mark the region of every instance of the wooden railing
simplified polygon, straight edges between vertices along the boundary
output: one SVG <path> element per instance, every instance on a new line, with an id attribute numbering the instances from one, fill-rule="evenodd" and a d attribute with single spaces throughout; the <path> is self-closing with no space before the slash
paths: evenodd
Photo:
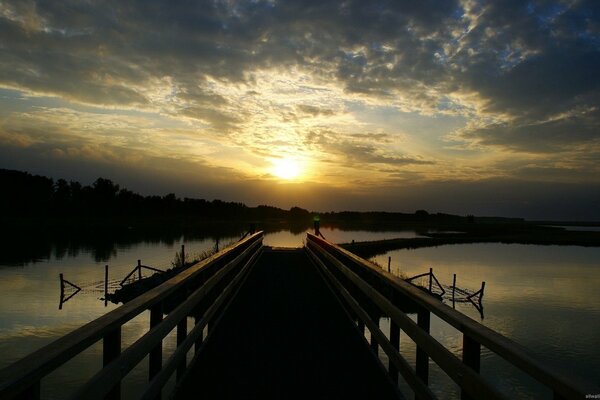
<path id="1" fill-rule="evenodd" d="M 371 347 L 376 353 L 379 345 L 389 358 L 388 372 L 393 381 L 397 382 L 399 372 L 420 400 L 436 398 L 428 386 L 430 357 L 460 388 L 462 399 L 497 399 L 506 397 L 480 376 L 480 355 L 482 346 L 497 354 L 551 390 L 555 399 L 583 399 L 588 394 L 600 393 L 599 389 L 588 383 L 569 378 L 542 363 L 531 355 L 527 349 L 448 306 L 423 291 L 340 247 L 309 233 L 307 239 L 307 252 L 356 321 L 359 331 L 364 332 L 365 325 L 371 333 Z M 464 334 L 461 360 L 429 334 L 431 312 Z M 417 345 L 416 361 L 414 369 L 400 354 L 400 330 L 404 331 Z M 379 314 L 390 318 L 390 331 L 387 337 L 379 327 Z M 413 321 L 402 309 L 408 308 L 417 313 L 417 322 Z"/>
<path id="2" fill-rule="evenodd" d="M 185 270 L 162 284 L 114 310 L 72 332 L 8 367 L 0 371 L 0 398 L 25 398 L 36 399 L 40 397 L 40 383 L 44 377 L 96 342 L 103 340 L 103 368 L 77 391 L 73 397 L 89 399 L 120 398 L 120 382 L 145 356 L 149 355 L 149 383 L 142 395 L 143 399 L 160 397 L 161 390 L 173 373 L 180 379 L 186 372 L 186 355 L 194 345 L 196 354 L 201 346 L 204 328 L 218 318 L 236 293 L 262 248 L 263 232 L 258 232 Z M 150 309 L 150 330 L 125 350 L 121 350 L 121 333 L 123 324 Z M 177 348 L 166 362 L 162 362 L 162 341 L 176 326 Z M 187 316 L 193 316 L 196 322 L 188 333 Z M 165 308 L 172 308 L 164 318 Z"/>

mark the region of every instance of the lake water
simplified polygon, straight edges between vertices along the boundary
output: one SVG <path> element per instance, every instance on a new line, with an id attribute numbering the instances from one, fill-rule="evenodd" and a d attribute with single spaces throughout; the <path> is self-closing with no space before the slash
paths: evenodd
<path id="1" fill-rule="evenodd" d="M 429 266 L 443 283 L 452 284 L 452 273 L 458 274 L 458 286 L 477 290 L 485 280 L 484 320 L 470 304 L 456 304 L 459 310 L 527 347 L 539 358 L 594 381 L 600 377 L 600 345 L 597 339 L 597 328 L 600 322 L 600 249 L 594 248 L 488 244 L 473 244 L 395 251 L 373 258 L 382 265 L 387 265 L 388 256 L 392 256 L 392 269 L 410 276 L 428 271 Z M 73 246 L 64 243 L 47 245 L 44 251 L 28 254 L 27 248 L 12 252 L 12 257 L 0 261 L 0 369 L 74 329 L 117 307 L 113 304 L 104 305 L 102 285 L 105 264 L 109 265 L 110 280 L 115 283 L 133 269 L 139 258 L 143 264 L 163 269 L 169 268 L 176 252 L 185 244 L 187 254 L 192 256 L 215 246 L 216 237 L 198 237 L 181 235 L 163 239 L 115 241 Z M 43 380 L 42 393 L 46 398 L 67 398 L 80 382 L 92 376 L 101 366 L 101 342 L 75 358 Z M 535 398 L 540 394 L 535 384 L 484 349 L 482 355 L 482 373 L 504 390 L 516 396 Z M 343 242 L 419 236 L 413 231 L 387 232 L 347 231 L 323 228 L 322 233 L 330 242 Z M 459 355 L 463 341 L 457 331 L 432 317 L 432 334 Z M 264 244 L 274 246 L 301 247 L 306 234 L 302 231 L 284 231 L 266 233 Z M 441 398 L 456 398 L 458 392 L 451 381 L 432 365 L 430 383 Z M 123 327 L 123 346 L 130 344 L 146 332 L 149 322 L 148 314 L 142 314 Z M 128 376 L 123 384 L 124 398 L 133 398 L 133 392 L 147 381 L 147 362 L 142 362 Z M 60 272 L 68 280 L 85 288 L 59 307 L 60 301 L 59 276 Z M 403 334 L 402 351 L 407 359 L 414 360 L 414 346 Z M 170 334 L 164 345 L 166 357 L 175 347 L 175 336 Z M 238 234 L 218 235 L 220 246 L 239 238 Z"/>
<path id="2" fill-rule="evenodd" d="M 443 284 L 452 285 L 453 274 L 457 274 L 457 286 L 475 290 L 480 289 L 482 280 L 486 282 L 483 300 L 484 319 L 470 302 L 455 304 L 458 310 L 528 348 L 539 360 L 597 384 L 600 380 L 600 343 L 598 332 L 600 319 L 600 249 L 572 246 L 547 246 L 508 244 L 465 244 L 406 250 L 398 250 L 374 257 L 375 261 L 386 267 L 390 256 L 392 272 L 410 277 L 428 271 L 431 266 L 435 275 Z M 481 373 L 512 398 L 551 398 L 549 393 L 499 357 L 482 347 Z M 462 353 L 462 333 L 432 315 L 431 328 L 433 336 L 460 357 Z M 432 363 L 430 380 L 434 392 L 442 398 L 457 398 L 459 389 Z M 405 358 L 414 360 L 415 345 L 403 334 L 401 341 Z"/>

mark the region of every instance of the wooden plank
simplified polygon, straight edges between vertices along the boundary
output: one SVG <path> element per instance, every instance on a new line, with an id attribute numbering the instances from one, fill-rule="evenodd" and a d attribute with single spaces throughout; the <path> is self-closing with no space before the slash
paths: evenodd
<path id="1" fill-rule="evenodd" d="M 149 356 L 149 381 L 151 381 L 157 373 L 161 370 L 162 366 L 162 339 L 161 337 L 150 351 Z M 150 331 L 161 323 L 163 319 L 163 311 L 162 302 L 153 306 L 150 311 Z"/>
<path id="2" fill-rule="evenodd" d="M 109 364 L 119 356 L 121 352 L 121 333 L 122 329 L 120 327 L 104 336 L 103 343 L 103 368 Z M 105 399 L 117 400 L 121 398 L 121 382 L 117 382 L 108 393 L 105 397 Z"/>
<path id="3" fill-rule="evenodd" d="M 390 342 L 393 347 L 398 351 L 400 350 L 400 328 L 395 322 L 390 319 Z M 388 367 L 388 370 L 393 382 L 398 384 L 398 371 L 394 364 L 390 359 Z"/>
<path id="4" fill-rule="evenodd" d="M 481 345 L 477 342 L 468 336 L 463 333 L 463 363 L 471 368 L 475 371 L 479 373 L 480 371 L 480 361 Z M 475 400 L 466 393 L 461 393 L 461 399 L 466 400 Z"/>
<path id="5" fill-rule="evenodd" d="M 264 233 L 258 232 L 234 244 L 185 270 L 157 287 L 139 296 L 131 301 L 60 338 L 48 345 L 34 352 L 0 371 L 0 398 L 12 396 L 27 388 L 58 367 L 94 343 L 101 339 L 107 334 L 149 308 L 158 303 L 197 277 L 206 270 L 230 255 L 230 253 L 239 251 L 262 239 Z"/>
<path id="6" fill-rule="evenodd" d="M 181 320 L 177 325 L 177 338 L 176 336 L 177 344 L 179 348 L 184 341 L 187 335 L 187 316 Z M 176 380 L 179 381 L 185 372 L 186 368 L 186 362 L 185 357 L 182 362 L 180 362 L 177 368 Z"/>
<path id="7" fill-rule="evenodd" d="M 313 248 L 323 256 L 343 274 L 376 305 L 381 309 L 383 314 L 388 315 L 419 346 L 443 369 L 448 376 L 469 393 L 478 398 L 495 399 L 501 399 L 505 397 L 486 382 L 476 373 L 471 369 L 467 367 L 445 347 L 434 339 L 411 319 L 374 288 L 365 282 L 356 274 L 326 251 L 319 246 L 309 241 L 309 248 Z"/>
<path id="8" fill-rule="evenodd" d="M 380 280 L 382 288 L 390 288 L 407 297 L 427 309 L 446 322 L 475 340 L 551 389 L 566 398 L 581 398 L 590 393 L 600 393 L 600 388 L 593 384 L 572 376 L 568 373 L 542 363 L 532 355 L 527 348 L 482 325 L 470 318 L 433 298 L 412 285 L 346 250 L 309 233 L 307 233 L 307 243 L 314 243 L 319 246 L 326 248 L 336 256 L 360 266 L 366 271 Z"/>
<path id="9" fill-rule="evenodd" d="M 429 384 L 429 357 L 426 351 L 417 342 L 416 355 L 416 369 L 417 375 L 425 384 Z M 420 307 L 417 316 L 417 324 L 428 336 L 430 332 L 430 312 L 424 308 Z"/>

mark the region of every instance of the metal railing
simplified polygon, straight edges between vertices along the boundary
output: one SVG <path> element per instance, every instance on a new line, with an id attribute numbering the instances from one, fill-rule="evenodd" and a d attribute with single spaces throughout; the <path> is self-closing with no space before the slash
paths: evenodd
<path id="1" fill-rule="evenodd" d="M 143 399 L 160 397 L 161 390 L 173 373 L 180 379 L 186 372 L 186 356 L 194 344 L 196 354 L 202 344 L 204 328 L 222 313 L 238 290 L 262 248 L 263 232 L 257 232 L 183 271 L 179 274 L 118 308 L 77 329 L 4 369 L 0 371 L 0 398 L 40 398 L 40 383 L 44 377 L 98 341 L 103 340 L 103 368 L 78 390 L 73 397 L 89 399 L 120 398 L 120 384 L 122 379 L 149 354 L 149 383 L 142 395 Z M 121 331 L 124 324 L 146 310 L 150 310 L 150 324 L 148 332 L 124 350 L 121 349 Z M 162 362 L 162 341 L 176 326 L 177 348 L 166 362 Z M 188 333 L 187 316 L 193 316 L 196 322 Z M 167 305 L 172 308 L 163 320 L 164 311 Z"/>
<path id="2" fill-rule="evenodd" d="M 600 393 L 599 389 L 587 383 L 570 378 L 535 359 L 527 349 L 448 306 L 414 286 L 340 247 L 308 233 L 306 250 L 308 254 L 345 304 L 358 323 L 358 329 L 364 332 L 365 325 L 371 333 L 371 347 L 376 353 L 379 345 L 389 358 L 388 372 L 393 381 L 397 382 L 399 372 L 418 398 L 431 399 L 436 398 L 428 387 L 430 358 L 460 387 L 462 399 L 486 399 L 507 398 L 479 375 L 481 346 L 486 347 L 551 390 L 555 399 L 581 399 L 590 393 Z M 429 334 L 431 312 L 464 334 L 461 360 Z M 404 331 L 417 345 L 415 369 L 400 355 L 399 349 L 400 330 Z M 379 313 L 390 318 L 390 336 L 385 335 L 378 326 L 379 317 L 373 318 L 373 305 Z M 402 309 L 408 305 L 417 315 L 417 322 L 413 321 Z"/>

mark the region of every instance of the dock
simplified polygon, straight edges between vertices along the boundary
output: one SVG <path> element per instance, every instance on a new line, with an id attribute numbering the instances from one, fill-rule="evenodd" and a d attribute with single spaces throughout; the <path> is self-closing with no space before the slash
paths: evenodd
<path id="1" fill-rule="evenodd" d="M 201 261 L 130 301 L 53 342 L 0 371 L 0 399 L 41 399 L 46 376 L 95 343 L 102 343 L 102 362 L 97 372 L 74 392 L 73 399 L 121 399 L 123 379 L 141 362 L 148 362 L 148 381 L 138 399 L 178 398 L 229 399 L 340 399 L 356 398 L 391 399 L 403 398 L 399 384 L 411 389 L 410 398 L 437 399 L 430 387 L 430 364 L 435 363 L 460 389 L 461 399 L 505 399 L 509 397 L 480 374 L 482 347 L 496 354 L 547 389 L 550 399 L 580 399 L 600 391 L 596 386 L 548 366 L 534 357 L 527 349 L 459 312 L 428 293 L 341 247 L 309 233 L 304 248 L 286 249 L 262 246 L 263 232 L 256 232 Z M 432 314 L 460 332 L 463 336 L 461 355 L 445 347 L 429 333 Z M 149 311 L 149 329 L 131 345 L 123 348 L 122 327 L 137 316 Z M 408 362 L 400 351 L 401 331 L 416 344 L 415 362 Z M 172 331 L 176 332 L 177 348 L 171 353 L 164 352 L 163 341 Z M 175 380 L 174 389 L 165 394 L 166 383 Z M 390 324 L 380 324 L 385 317 Z"/>

